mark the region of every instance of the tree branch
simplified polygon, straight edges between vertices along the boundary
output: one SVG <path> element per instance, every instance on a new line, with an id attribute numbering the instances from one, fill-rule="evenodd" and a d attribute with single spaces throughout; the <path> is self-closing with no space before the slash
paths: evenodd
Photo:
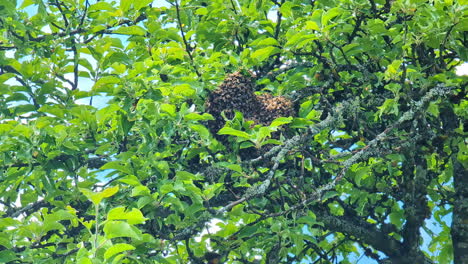
<path id="1" fill-rule="evenodd" d="M 10 214 L 6 213 L 7 217 L 15 218 L 20 216 L 21 214 L 26 213 L 27 215 L 31 214 L 28 212 L 32 211 L 36 211 L 40 208 L 44 207 L 48 207 L 50 204 L 44 200 L 42 200 L 31 204 L 29 204 L 22 208 L 15 211 Z"/>
<path id="2" fill-rule="evenodd" d="M 195 65 L 194 60 L 192 53 L 193 48 L 191 47 L 186 38 L 185 32 L 184 32 L 180 14 L 180 8 L 178 0 L 174 0 L 174 5 L 176 9 L 177 20 L 181 35 L 185 48 L 186 52 L 188 55 L 190 59 L 191 63 L 191 65 L 194 69 L 198 77 L 201 77 L 201 75 Z"/>

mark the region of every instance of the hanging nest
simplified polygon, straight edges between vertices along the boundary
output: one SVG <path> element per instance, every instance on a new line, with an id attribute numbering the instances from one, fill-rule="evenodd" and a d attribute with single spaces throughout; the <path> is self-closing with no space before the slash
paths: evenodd
<path id="1" fill-rule="evenodd" d="M 225 121 L 221 114 L 224 111 L 226 118 L 231 119 L 234 117 L 235 111 L 241 112 L 246 120 L 252 120 L 256 124 L 260 124 L 266 126 L 270 125 L 273 120 L 279 117 L 295 116 L 293 102 L 282 96 L 273 96 L 267 93 L 256 95 L 254 82 L 252 76 L 246 76 L 238 72 L 227 76 L 221 85 L 208 96 L 206 103 L 206 111 L 212 115 L 215 119 L 208 122 L 207 126 L 216 139 L 226 144 L 227 137 L 216 133 L 225 125 Z M 275 133 L 273 137 L 279 138 L 279 133 Z"/>

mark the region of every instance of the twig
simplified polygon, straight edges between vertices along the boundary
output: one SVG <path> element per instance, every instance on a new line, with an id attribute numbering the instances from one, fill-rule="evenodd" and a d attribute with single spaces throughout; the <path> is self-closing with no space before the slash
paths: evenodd
<path id="1" fill-rule="evenodd" d="M 277 40 L 278 40 L 281 28 L 282 13 L 281 13 L 280 9 L 282 5 L 283 3 L 284 5 L 285 0 L 282 0 L 281 3 L 275 3 L 278 4 L 277 19 L 276 25 L 274 38 Z"/>
<path id="2" fill-rule="evenodd" d="M 193 48 L 191 47 L 186 38 L 185 32 L 184 32 L 181 19 L 180 12 L 180 8 L 178 0 L 174 1 L 174 5 L 176 9 L 177 20 L 180 31 L 182 37 L 186 52 L 188 55 L 190 59 L 191 63 L 191 65 L 194 69 L 198 77 L 201 77 L 201 75 L 195 65 L 194 60 L 192 53 Z"/>
<path id="3" fill-rule="evenodd" d="M 359 30 L 361 30 L 360 27 L 362 22 L 365 17 L 365 15 L 363 14 L 357 18 L 355 24 L 353 31 L 349 36 L 348 39 L 348 44 L 352 42 L 352 41 L 356 36 Z M 373 6 L 375 9 L 375 2 Z M 372 4 L 374 2 L 371 0 Z"/>
<path id="4" fill-rule="evenodd" d="M 230 0 L 232 7 L 233 10 L 236 15 L 238 15 L 237 9 L 233 0 Z"/>
<path id="5" fill-rule="evenodd" d="M 76 41 L 73 34 L 70 34 L 71 47 L 73 52 L 74 60 L 74 66 L 73 70 L 74 80 L 73 82 L 68 82 L 71 84 L 72 88 L 70 89 L 75 90 L 78 88 L 78 69 L 79 55 L 76 46 Z M 57 7 L 62 15 L 66 29 L 66 31 L 68 31 L 70 26 L 68 19 L 65 14 L 63 8 L 62 10 L 61 3 L 60 3 L 56 0 L 55 2 Z M 84 18 L 83 16 L 82 19 Z"/>
<path id="6" fill-rule="evenodd" d="M 48 204 L 49 203 L 44 200 L 42 200 L 28 205 L 16 211 L 10 215 L 11 218 L 15 218 L 26 212 L 31 210 L 35 210 L 39 208 L 47 206 Z"/>
<path id="7" fill-rule="evenodd" d="M 58 2 L 58 0 L 55 0 L 55 4 L 56 6 L 59 10 L 61 14 L 64 21 L 65 26 L 68 30 L 69 24 L 68 20 L 61 6 L 61 3 Z"/>
<path id="8" fill-rule="evenodd" d="M 86 0 L 85 3 L 85 9 L 80 21 L 79 26 L 80 28 L 83 25 L 85 17 L 86 17 L 89 5 L 89 0 Z"/>
<path id="9" fill-rule="evenodd" d="M 348 59 L 346 55 L 346 54 L 342 48 L 343 47 L 341 47 L 337 45 L 333 42 L 331 40 L 327 41 L 334 47 L 338 49 L 342 54 L 343 57 L 348 65 L 352 65 L 352 64 Z"/>
<path id="10" fill-rule="evenodd" d="M 73 70 L 74 78 L 72 89 L 72 90 L 76 90 L 78 87 L 78 80 L 79 74 L 78 70 L 79 66 L 79 54 L 76 47 L 76 42 L 73 35 L 70 35 L 71 40 L 72 44 L 72 48 L 74 56 L 74 66 Z"/>

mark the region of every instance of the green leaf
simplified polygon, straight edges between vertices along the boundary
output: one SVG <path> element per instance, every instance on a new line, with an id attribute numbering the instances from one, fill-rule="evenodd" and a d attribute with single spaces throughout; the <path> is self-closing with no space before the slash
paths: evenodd
<path id="1" fill-rule="evenodd" d="M 344 209 L 336 202 L 332 202 L 327 204 L 330 211 L 333 215 L 339 216 L 343 216 L 344 213 Z"/>
<path id="2" fill-rule="evenodd" d="M 358 167 L 355 172 L 354 179 L 357 185 L 359 186 L 361 185 L 360 183 L 363 178 L 366 179 L 368 175 L 369 177 L 370 168 L 365 166 L 364 167 L 360 166 L 362 167 Z"/>
<path id="3" fill-rule="evenodd" d="M 260 39 L 257 41 L 255 41 L 250 45 L 255 46 L 275 46 L 279 45 L 277 40 L 273 38 L 269 37 L 270 38 Z"/>
<path id="4" fill-rule="evenodd" d="M 131 193 L 131 197 L 133 197 L 145 195 L 150 195 L 151 193 L 151 192 L 147 186 L 140 185 L 133 188 Z"/>
<path id="5" fill-rule="evenodd" d="M 431 102 L 428 107 L 427 110 L 428 114 L 429 113 L 435 117 L 439 117 L 439 112 L 440 114 L 438 104 L 434 103 L 436 102 Z"/>
<path id="6" fill-rule="evenodd" d="M 91 201 L 92 201 L 94 205 L 97 205 L 101 202 L 102 198 L 99 194 L 95 193 L 88 189 L 82 188 L 78 189 Z"/>
<path id="7" fill-rule="evenodd" d="M 77 264 L 93 264 L 93 263 L 90 258 L 86 257 L 81 257 L 83 258 L 79 258 L 77 261 Z"/>
<path id="8" fill-rule="evenodd" d="M 36 108 L 34 105 L 30 104 L 25 104 L 23 105 L 19 105 L 15 107 L 13 107 L 13 112 L 15 115 L 19 115 L 31 112 L 37 109 Z"/>
<path id="9" fill-rule="evenodd" d="M 129 212 L 125 210 L 125 207 L 117 207 L 112 209 L 108 212 L 107 219 L 110 220 L 126 220 L 130 224 L 140 224 L 145 222 L 149 218 L 145 218 L 141 212 L 141 211 L 133 207 L 131 211 L 129 211 Z"/>
<path id="10" fill-rule="evenodd" d="M 112 32 L 115 34 L 131 35 L 140 36 L 144 36 L 146 33 L 146 31 L 142 28 L 139 26 L 133 25 L 135 26 L 131 26 L 125 27 L 124 26 L 120 27 Z"/>
<path id="11" fill-rule="evenodd" d="M 251 136 L 247 133 L 243 131 L 237 130 L 230 127 L 222 127 L 218 132 L 219 135 L 230 135 L 243 138 L 246 139 L 250 139 Z"/>
<path id="12" fill-rule="evenodd" d="M 137 186 L 141 186 L 141 183 L 139 179 L 134 175 L 128 175 L 124 177 L 120 179 L 119 178 L 119 182 L 121 182 L 135 187 Z"/>
<path id="13" fill-rule="evenodd" d="M 444 242 L 446 243 L 440 243 L 442 244 L 441 249 L 437 258 L 439 261 L 439 263 L 442 263 L 448 261 L 450 264 L 452 259 L 453 261 L 453 244 L 449 242 Z"/>
<path id="14" fill-rule="evenodd" d="M 110 85 L 120 83 L 121 81 L 118 77 L 112 76 L 104 76 L 101 78 L 94 84 L 92 89 L 98 92 L 108 92 L 110 91 L 104 89 L 108 87 L 108 85 Z"/>
<path id="15" fill-rule="evenodd" d="M 192 121 L 201 121 L 214 120 L 213 116 L 211 114 L 205 113 L 204 113 L 201 115 L 197 113 L 190 113 L 186 115 L 185 114 L 184 119 Z"/>
<path id="16" fill-rule="evenodd" d="M 317 222 L 316 219 L 316 218 L 309 216 L 304 216 L 300 218 L 299 218 L 297 222 L 297 223 L 301 223 L 306 224 L 311 226 L 315 224 Z"/>
<path id="17" fill-rule="evenodd" d="M 208 9 L 205 7 L 201 7 L 203 8 L 198 8 L 195 12 L 196 15 L 203 15 L 201 16 L 206 15 L 208 14 Z"/>
<path id="18" fill-rule="evenodd" d="M 320 28 L 318 24 L 314 21 L 307 21 L 306 24 L 305 28 L 311 30 L 320 30 Z"/>
<path id="19" fill-rule="evenodd" d="M 314 22 L 317 28 L 319 28 L 315 30 L 319 30 L 322 26 L 322 19 L 323 9 L 315 9 L 313 12 L 311 18 L 310 16 L 310 21 Z"/>
<path id="20" fill-rule="evenodd" d="M 385 72 L 385 77 L 390 80 L 393 79 L 395 79 L 399 77 L 399 69 L 403 61 L 401 60 L 395 60 L 390 64 Z"/>
<path id="21" fill-rule="evenodd" d="M 242 149 L 244 149 L 252 147 L 256 147 L 256 144 L 255 146 L 254 142 L 249 141 L 245 141 L 241 143 L 239 148 Z"/>
<path id="22" fill-rule="evenodd" d="M 102 200 L 102 199 L 110 197 L 114 195 L 119 189 L 118 185 L 113 187 L 110 187 L 105 189 L 101 192 L 94 192 L 88 189 L 84 188 L 79 188 L 79 189 L 89 200 L 93 202 L 94 205 L 98 205 Z"/>
<path id="23" fill-rule="evenodd" d="M 89 29 L 89 33 L 91 34 L 102 31 L 106 30 L 108 28 L 104 25 L 97 25 L 95 26 L 94 26 Z M 85 68 L 87 67 L 83 65 Z"/>
<path id="24" fill-rule="evenodd" d="M 120 3 L 120 8 L 123 12 L 127 12 L 132 4 L 133 4 L 135 0 L 121 0 Z M 139 0 L 135 1 L 137 2 L 141 1 Z"/>
<path id="25" fill-rule="evenodd" d="M 109 221 L 104 225 L 104 229 L 105 236 L 108 240 L 109 239 L 120 237 L 128 237 L 136 239 L 141 239 L 142 234 L 140 230 L 126 222 L 120 221 Z"/>
<path id="26" fill-rule="evenodd" d="M 345 52 L 347 56 L 351 56 L 356 55 L 365 51 L 365 48 L 361 45 L 358 43 L 352 43 L 343 47 L 343 51 Z"/>
<path id="27" fill-rule="evenodd" d="M 322 17 L 322 25 L 328 25 L 329 21 L 335 17 L 339 15 L 343 12 L 339 7 L 335 7 L 325 12 Z"/>
<path id="28" fill-rule="evenodd" d="M 271 227 L 271 231 L 277 233 L 281 231 L 282 230 L 282 226 L 281 222 L 277 221 L 275 221 Z"/>
<path id="29" fill-rule="evenodd" d="M 11 249 L 12 247 L 12 240 L 11 236 L 3 232 L 1 233 L 0 234 L 0 244 L 4 246 L 6 250 L 7 249 Z"/>
<path id="30" fill-rule="evenodd" d="M 339 195 L 338 194 L 336 191 L 327 191 L 326 193 L 325 191 L 325 195 L 324 193 L 321 198 L 322 198 L 323 202 L 324 201 L 328 199 Z"/>
<path id="31" fill-rule="evenodd" d="M 241 229 L 238 234 L 238 236 L 239 238 L 250 237 L 255 234 L 258 229 L 258 226 L 256 225 L 252 225 L 254 226 L 246 226 Z"/>
<path id="32" fill-rule="evenodd" d="M 197 124 L 193 125 L 190 125 L 189 127 L 200 135 L 201 138 L 205 139 L 209 139 L 210 135 L 210 133 L 208 129 L 204 126 L 202 125 Z"/>
<path id="33" fill-rule="evenodd" d="M 118 192 L 119 188 L 118 186 L 112 186 L 114 187 L 110 187 L 103 190 L 102 193 L 103 198 L 107 198 L 112 196 Z"/>
<path id="34" fill-rule="evenodd" d="M 137 208 L 141 209 L 142 208 L 152 202 L 153 200 L 152 198 L 147 196 L 144 196 L 139 198 L 137 204 Z"/>
<path id="35" fill-rule="evenodd" d="M 255 51 L 251 56 L 254 59 L 256 59 L 261 62 L 267 59 L 271 56 L 280 52 L 280 49 L 276 47 L 271 46 L 267 46 L 269 47 L 262 48 Z"/>
<path id="36" fill-rule="evenodd" d="M 171 116 L 175 117 L 176 115 L 176 106 L 172 104 L 161 104 L 160 109 L 164 112 L 168 113 Z"/>
<path id="37" fill-rule="evenodd" d="M 15 1 L 4 0 L 0 2 L 0 15 L 4 14 L 8 14 L 9 15 L 14 14 L 16 9 L 16 1 Z"/>
<path id="38" fill-rule="evenodd" d="M 117 254 L 122 252 L 135 249 L 135 247 L 129 244 L 123 243 L 118 243 L 120 244 L 116 244 L 107 249 L 105 253 L 104 254 L 104 258 L 107 259 L 108 259 Z"/>
<path id="39" fill-rule="evenodd" d="M 159 191 L 161 196 L 162 195 L 167 194 L 167 193 L 171 193 L 174 189 L 174 185 L 172 184 L 164 184 L 160 187 Z"/>
<path id="40" fill-rule="evenodd" d="M 290 1 L 286 1 L 281 5 L 280 10 L 282 14 L 285 18 L 289 18 L 293 16 L 292 8 L 297 5 Z"/>
<path id="41" fill-rule="evenodd" d="M 239 173 L 242 173 L 243 171 L 242 167 L 240 165 L 236 164 L 230 164 L 226 165 L 226 168 L 228 168 Z"/>
<path id="42" fill-rule="evenodd" d="M 134 7 L 136 11 L 137 9 L 137 11 L 144 7 L 148 6 L 154 1 L 152 0 L 138 0 L 134 1 Z"/>
<path id="43" fill-rule="evenodd" d="M 399 108 L 399 106 L 398 102 L 394 99 L 386 99 L 382 106 L 376 107 L 380 110 L 377 113 L 376 117 L 375 115 L 375 121 L 383 115 L 383 113 L 398 115 L 399 111 L 398 106 Z"/>
<path id="44" fill-rule="evenodd" d="M 198 176 L 189 172 L 185 171 L 177 171 L 176 174 L 177 179 L 183 181 L 199 180 L 201 179 L 200 176 Z"/>
<path id="45" fill-rule="evenodd" d="M 20 7 L 20 9 L 24 9 L 24 8 L 29 6 L 35 3 L 35 1 L 33 0 L 23 0 L 23 2 Z"/>
<path id="46" fill-rule="evenodd" d="M 396 227 L 401 228 L 405 219 L 404 218 L 404 211 L 396 207 L 393 208 L 392 209 L 392 213 L 389 214 L 389 218 L 391 223 L 395 225 Z"/>
<path id="47" fill-rule="evenodd" d="M 277 127 L 282 126 L 282 125 L 291 123 L 293 119 L 292 117 L 281 117 L 274 119 L 270 126 L 271 127 Z"/>
<path id="48" fill-rule="evenodd" d="M 271 144 L 278 145 L 282 145 L 283 143 L 282 141 L 274 139 L 269 139 L 265 140 L 262 144 L 262 146 L 264 145 Z"/>
<path id="49" fill-rule="evenodd" d="M 189 97 L 194 95 L 196 91 L 188 84 L 181 84 L 173 87 L 173 94 L 176 95 L 184 97 Z"/>
<path id="50" fill-rule="evenodd" d="M 318 39 L 316 35 L 314 34 L 305 34 L 302 32 L 301 32 L 294 35 L 291 38 L 290 37 L 285 45 L 285 47 L 301 48 L 309 44 L 314 40 Z"/>
<path id="51" fill-rule="evenodd" d="M 10 250 L 4 250 L 0 251 L 0 262 L 3 263 L 10 263 L 10 262 L 15 260 L 18 259 L 14 252 Z"/>
<path id="52" fill-rule="evenodd" d="M 103 165 L 100 169 L 103 170 L 107 170 L 109 169 L 118 171 L 122 172 L 126 174 L 132 174 L 131 168 L 128 167 L 121 164 L 120 165 L 121 161 L 110 161 Z"/>
<path id="53" fill-rule="evenodd" d="M 26 101 L 27 102 L 29 101 L 29 97 L 22 93 L 13 93 L 13 94 L 9 96 L 5 99 L 5 102 L 22 101 Z"/>
<path id="54" fill-rule="evenodd" d="M 101 1 L 102 2 L 98 2 L 89 6 L 88 11 L 88 12 L 92 13 L 90 12 L 105 11 L 111 11 L 115 10 L 115 9 L 112 4 L 107 2 Z"/>
<path id="55" fill-rule="evenodd" d="M 70 220 L 75 218 L 75 216 L 68 211 L 64 210 L 59 210 L 55 212 L 54 212 L 48 216 L 50 220 L 57 221 Z"/>
<path id="56" fill-rule="evenodd" d="M 258 131 L 259 132 L 254 133 L 255 137 L 252 141 L 259 147 L 260 147 L 260 145 L 266 138 L 271 136 L 271 132 L 278 130 L 275 128 L 277 127 L 271 126 L 269 127 L 260 127 Z"/>

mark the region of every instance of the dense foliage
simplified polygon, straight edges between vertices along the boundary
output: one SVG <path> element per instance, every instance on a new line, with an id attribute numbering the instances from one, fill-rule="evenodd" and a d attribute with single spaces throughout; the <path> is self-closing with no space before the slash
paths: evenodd
<path id="1" fill-rule="evenodd" d="M 147 0 L 104 1 L 92 0 L 0 0 L 0 263 L 235 263 L 354 263 L 359 259 L 374 263 L 468 263 L 468 178 L 466 77 L 455 75 L 456 67 L 468 59 L 468 6 L 466 0 L 229 0 L 170 0 L 166 2 Z M 281 116 L 270 123 L 260 122 L 239 108 L 207 113 L 205 101 L 228 76 L 244 76 L 238 87 L 254 87 L 254 97 L 268 103 L 293 103 L 292 116 Z M 269 104 L 262 104 L 255 116 L 270 115 Z M 209 131 L 209 122 L 221 121 L 219 133 Z"/>

